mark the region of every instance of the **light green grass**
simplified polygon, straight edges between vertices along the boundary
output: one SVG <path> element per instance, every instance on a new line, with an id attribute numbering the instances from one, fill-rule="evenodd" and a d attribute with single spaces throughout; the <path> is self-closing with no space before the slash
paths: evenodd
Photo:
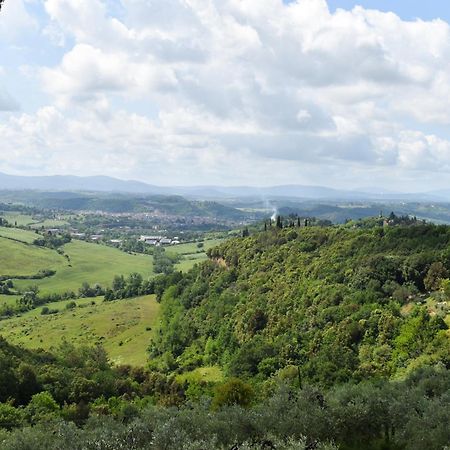
<path id="1" fill-rule="evenodd" d="M 202 382 L 219 383 L 224 380 L 224 375 L 220 367 L 216 366 L 211 366 L 205 367 L 198 368 L 192 371 L 177 375 L 176 379 L 179 383 L 183 384 L 185 381 L 190 382 L 195 382 L 197 383 Z"/>
<path id="2" fill-rule="evenodd" d="M 175 265 L 176 270 L 183 271 L 181 272 L 186 272 L 191 269 L 194 265 L 206 260 L 208 258 L 207 257 L 206 253 L 200 253 L 198 254 L 187 255 L 183 257 L 183 258 L 180 262 Z"/>
<path id="3" fill-rule="evenodd" d="M 64 253 L 70 256 L 70 263 L 64 258 L 60 257 L 63 262 L 56 268 L 57 272 L 54 276 L 39 280 L 20 280 L 14 281 L 16 287 L 23 289 L 32 284 L 38 286 L 41 293 L 61 293 L 69 291 L 77 292 L 84 281 L 92 285 L 97 283 L 105 287 L 110 286 L 114 275 L 128 275 L 133 272 L 139 272 L 145 279 L 153 275 L 152 257 L 148 255 L 131 255 L 114 248 L 102 245 L 75 240 L 63 247 Z"/>
<path id="4" fill-rule="evenodd" d="M 199 243 L 189 243 L 177 245 L 167 248 L 167 253 L 181 255 L 183 259 L 175 265 L 176 269 L 185 272 L 191 269 L 194 265 L 202 262 L 208 258 L 206 252 L 207 250 L 216 246 L 223 242 L 223 239 L 211 239 L 203 241 L 203 247 L 199 248 L 197 245 Z"/>
<path id="5" fill-rule="evenodd" d="M 24 230 L 16 228 L 0 227 L 0 237 L 4 237 L 21 241 L 27 243 L 32 243 L 36 239 L 40 237 L 39 235 L 32 231 Z"/>
<path id="6" fill-rule="evenodd" d="M 188 243 L 176 245 L 167 248 L 166 252 L 170 253 L 182 255 L 188 255 L 196 253 L 201 253 L 205 252 L 209 249 L 214 247 L 220 244 L 224 240 L 220 239 L 212 239 L 208 240 L 202 241 L 203 245 L 202 249 L 198 247 L 198 242 Z"/>
<path id="7" fill-rule="evenodd" d="M 63 227 L 68 224 L 68 222 L 63 220 L 51 219 L 46 219 L 42 221 L 37 221 L 30 226 L 34 229 L 39 229 L 43 227 L 46 228 L 58 228 Z"/>
<path id="8" fill-rule="evenodd" d="M 31 276 L 44 269 L 57 269 L 65 264 L 64 258 L 55 251 L 45 248 L 29 245 L 4 238 L 0 238 L 0 275 Z"/>
<path id="9" fill-rule="evenodd" d="M 17 295 L 6 295 L 0 294 L 0 307 L 4 306 L 5 305 L 9 305 L 13 306 L 16 304 L 16 300 L 17 300 L 21 297 Z"/>
<path id="10" fill-rule="evenodd" d="M 7 211 L 2 213 L 2 217 L 6 219 L 7 220 L 9 224 L 13 225 L 17 224 L 17 226 L 27 226 L 36 222 L 31 215 L 27 215 L 12 211 Z"/>
<path id="11" fill-rule="evenodd" d="M 19 212 L 10 211 L 6 211 L 1 213 L 1 217 L 6 219 L 10 225 L 14 226 L 16 223 L 18 227 L 19 226 L 30 226 L 33 228 L 40 228 L 43 226 L 46 228 L 56 228 L 61 227 L 68 224 L 68 222 L 64 220 L 52 219 L 43 219 L 35 218 L 30 215 L 23 214 Z M 68 218 L 71 216 L 67 216 Z"/>
<path id="12" fill-rule="evenodd" d="M 22 316 L 0 321 L 0 333 L 11 343 L 21 345 L 27 348 L 39 348 L 50 349 L 59 345 L 65 339 L 76 346 L 84 344 L 93 345 L 100 343 L 104 346 L 111 360 L 116 364 L 145 365 L 147 358 L 147 350 L 153 331 L 147 328 L 152 328 L 158 314 L 159 306 L 154 296 L 144 296 L 139 298 L 109 302 L 103 302 L 99 299 L 95 299 L 96 304 L 91 306 L 91 299 L 76 300 L 77 305 L 87 305 L 70 310 L 64 309 L 68 301 L 46 305 L 52 309 L 60 309 L 60 313 L 44 316 L 40 314 L 41 308 L 28 312 Z"/>

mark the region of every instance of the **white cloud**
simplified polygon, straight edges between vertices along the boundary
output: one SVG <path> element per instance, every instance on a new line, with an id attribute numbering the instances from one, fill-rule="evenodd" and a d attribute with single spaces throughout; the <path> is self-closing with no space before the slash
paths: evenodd
<path id="1" fill-rule="evenodd" d="M 23 0 L 14 0 L 12 1 L 5 1 L 2 5 L 0 21 L 0 39 L 11 41 L 15 39 L 18 39 L 32 29 L 37 29 L 37 21 L 28 13 Z"/>
<path id="2" fill-rule="evenodd" d="M 450 26 L 441 20 L 406 22 L 393 14 L 356 8 L 331 14 L 324 0 L 298 0 L 287 5 L 280 0 L 122 0 L 122 11 L 114 16 L 102 0 L 45 0 L 45 7 L 50 19 L 43 33 L 62 45 L 73 42 L 58 64 L 41 68 L 42 87 L 51 97 L 51 105 L 33 114 L 14 116 L 0 128 L 0 136 L 6 136 L 11 150 L 7 164 L 11 167 L 17 159 L 13 150 L 20 146 L 21 157 L 50 171 L 104 172 L 145 178 L 148 173 L 160 182 L 167 176 L 181 177 L 186 182 L 227 182 L 230 172 L 235 182 L 257 182 L 260 175 L 265 182 L 283 182 L 283 172 L 300 183 L 329 169 L 334 172 L 344 165 L 349 179 L 352 171 L 357 182 L 362 170 L 401 174 L 409 180 L 411 170 L 450 171 L 449 137 L 429 129 L 450 123 Z M 139 114 L 132 107 L 138 102 Z"/>

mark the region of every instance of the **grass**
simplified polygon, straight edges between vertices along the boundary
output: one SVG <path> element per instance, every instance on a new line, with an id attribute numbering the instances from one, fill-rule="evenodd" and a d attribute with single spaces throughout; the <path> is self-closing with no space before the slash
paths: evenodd
<path id="1" fill-rule="evenodd" d="M 56 269 L 56 274 L 51 277 L 39 280 L 18 280 L 13 283 L 21 290 L 32 284 L 38 286 L 41 293 L 61 293 L 69 291 L 77 292 L 82 283 L 86 281 L 92 285 L 97 283 L 103 286 L 110 286 L 114 275 L 119 274 L 128 275 L 133 272 L 137 272 L 147 278 L 153 275 L 152 256 L 144 255 L 130 255 L 112 247 L 75 240 L 63 247 L 64 252 L 70 257 L 69 261 L 60 256 L 61 262 Z"/>
<path id="2" fill-rule="evenodd" d="M 198 254 L 186 255 L 180 262 L 175 265 L 176 269 L 183 272 L 187 272 L 189 270 L 196 264 L 206 260 L 208 258 L 207 257 L 206 253 L 202 253 Z"/>
<path id="3" fill-rule="evenodd" d="M 63 257 L 56 252 L 46 248 L 42 248 L 0 237 L 0 275 L 29 276 L 34 275 L 42 269 L 57 269 L 66 263 Z"/>
<path id="4" fill-rule="evenodd" d="M 6 219 L 10 225 L 25 226 L 30 226 L 33 228 L 41 228 L 42 226 L 46 228 L 57 228 L 68 224 L 68 222 L 64 220 L 52 219 L 44 219 L 34 218 L 33 216 L 12 211 L 6 211 L 1 213 L 1 217 Z"/>
<path id="5" fill-rule="evenodd" d="M 154 296 L 146 296 L 133 299 L 110 302 L 104 302 L 100 299 L 95 299 L 96 305 L 91 305 L 92 299 L 86 299 L 76 300 L 77 305 L 83 305 L 71 310 L 65 310 L 66 301 L 46 305 L 52 309 L 59 309 L 60 313 L 44 316 L 40 314 L 41 308 L 28 312 L 22 316 L 0 321 L 0 332 L 9 342 L 29 348 L 42 348 L 48 350 L 58 346 L 65 339 L 75 345 L 93 345 L 100 343 L 104 346 L 111 360 L 117 364 L 128 364 L 138 366 L 144 365 L 147 360 L 147 349 L 153 332 L 152 328 L 158 315 L 159 305 L 156 301 Z"/>
<path id="6" fill-rule="evenodd" d="M 173 246 L 167 248 L 167 252 L 170 253 L 182 255 L 190 255 L 198 253 L 205 253 L 207 250 L 216 246 L 223 242 L 223 239 L 211 239 L 200 242 L 203 243 L 203 247 L 199 248 L 198 246 L 198 242 L 189 243 L 181 244 Z"/>
<path id="7" fill-rule="evenodd" d="M 7 211 L 2 213 L 2 217 L 6 219 L 7 220 L 9 224 L 13 225 L 22 226 L 27 226 L 32 224 L 36 222 L 31 215 L 27 215 L 12 211 Z"/>
<path id="8" fill-rule="evenodd" d="M 69 224 L 68 223 L 67 221 L 66 221 L 54 219 L 46 219 L 42 221 L 37 221 L 30 226 L 34 229 L 38 229 L 42 227 L 47 228 L 57 228 L 62 227 Z"/>
<path id="9" fill-rule="evenodd" d="M 0 237 L 4 237 L 6 238 L 18 240 L 22 242 L 28 243 L 32 243 L 36 239 L 41 237 L 32 231 L 24 230 L 16 228 L 0 227 Z"/>
<path id="10" fill-rule="evenodd" d="M 211 366 L 207 367 L 201 367 L 196 369 L 192 371 L 177 375 L 176 381 L 182 384 L 186 381 L 199 383 L 200 382 L 221 383 L 224 379 L 224 375 L 220 367 L 216 366 Z"/>
<path id="11" fill-rule="evenodd" d="M 197 242 L 191 243 L 181 244 L 167 248 L 167 253 L 177 254 L 182 256 L 184 258 L 176 265 L 176 269 L 185 272 L 191 269 L 194 265 L 207 259 L 207 255 L 206 252 L 207 250 L 216 246 L 223 242 L 223 239 L 209 239 L 209 240 L 202 241 L 203 245 L 204 246 L 199 248 Z"/>
<path id="12" fill-rule="evenodd" d="M 6 295 L 0 294 L 0 307 L 2 307 L 4 305 L 15 305 L 16 301 L 21 297 L 18 295 Z"/>

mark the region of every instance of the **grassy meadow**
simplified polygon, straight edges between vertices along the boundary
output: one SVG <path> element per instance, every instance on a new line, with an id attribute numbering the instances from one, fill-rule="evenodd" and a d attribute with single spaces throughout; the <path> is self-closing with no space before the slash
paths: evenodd
<path id="1" fill-rule="evenodd" d="M 0 237 L 8 238 L 13 240 L 17 240 L 22 242 L 31 244 L 36 239 L 40 237 L 36 232 L 32 231 L 24 230 L 16 228 L 0 227 Z"/>
<path id="2" fill-rule="evenodd" d="M 89 243 L 82 241 L 74 240 L 63 247 L 64 252 L 70 259 L 61 258 L 61 263 L 56 269 L 56 274 L 51 277 L 39 280 L 15 280 L 15 286 L 24 289 L 31 284 L 37 285 L 42 293 L 61 293 L 69 291 L 76 292 L 83 282 L 105 286 L 110 285 L 114 275 L 119 274 L 126 276 L 133 272 L 138 272 L 146 278 L 153 275 L 152 264 L 152 257 L 147 255 L 131 255 L 114 248 L 98 244 Z"/>
<path id="3" fill-rule="evenodd" d="M 132 299 L 109 302 L 103 302 L 102 298 L 76 300 L 77 307 L 73 309 L 64 309 L 68 301 L 47 304 L 48 308 L 60 310 L 57 314 L 41 315 L 41 308 L 32 310 L 18 317 L 0 321 L 0 332 L 9 342 L 21 345 L 27 348 L 37 348 L 50 349 L 59 345 L 63 339 L 76 345 L 101 343 L 107 351 L 110 358 L 116 364 L 144 365 L 148 358 L 146 351 L 152 334 L 152 329 L 158 313 L 159 305 L 156 301 L 154 296 L 145 296 Z"/>
<path id="4" fill-rule="evenodd" d="M 35 218 L 31 215 L 23 214 L 19 212 L 9 211 L 5 211 L 1 213 L 1 217 L 7 220 L 11 225 L 16 226 L 29 226 L 33 228 L 48 227 L 53 227 L 57 228 L 68 224 L 69 223 L 63 220 L 53 219 L 46 219 L 42 220 L 38 218 Z"/>
<path id="5" fill-rule="evenodd" d="M 172 254 L 180 255 L 184 258 L 176 265 L 176 269 L 185 272 L 192 268 L 194 265 L 207 259 L 206 251 L 220 244 L 224 240 L 220 239 L 210 239 L 200 242 L 204 245 L 198 248 L 198 242 L 189 243 L 181 244 L 167 248 L 167 253 Z"/>
<path id="6" fill-rule="evenodd" d="M 66 264 L 64 257 L 57 253 L 56 251 L 31 245 L 6 238 L 0 237 L 0 275 L 15 276 L 31 276 L 44 269 L 50 269 L 57 270 Z"/>

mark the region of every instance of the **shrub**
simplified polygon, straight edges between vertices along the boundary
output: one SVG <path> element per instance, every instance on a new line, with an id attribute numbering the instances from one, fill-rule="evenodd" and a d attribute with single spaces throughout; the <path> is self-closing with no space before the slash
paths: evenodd
<path id="1" fill-rule="evenodd" d="M 253 390 L 251 386 L 238 378 L 232 378 L 220 386 L 217 387 L 214 396 L 213 403 L 213 407 L 217 409 L 226 406 L 237 405 L 247 407 L 251 404 L 254 396 Z"/>
<path id="2" fill-rule="evenodd" d="M 5 403 L 0 403 L 0 428 L 12 429 L 21 426 L 23 423 L 24 418 L 23 411 L 14 407 L 9 404 Z"/>

